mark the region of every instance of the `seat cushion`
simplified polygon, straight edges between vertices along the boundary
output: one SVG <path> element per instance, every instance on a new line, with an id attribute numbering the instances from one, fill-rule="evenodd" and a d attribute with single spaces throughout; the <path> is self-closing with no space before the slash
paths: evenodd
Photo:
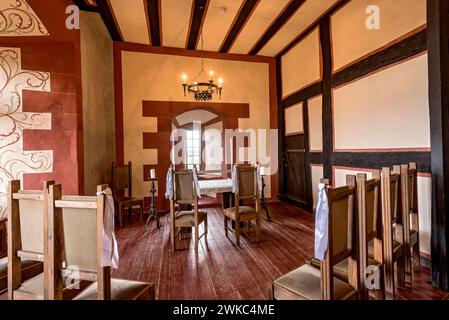
<path id="1" fill-rule="evenodd" d="M 348 281 L 348 277 L 349 261 L 350 260 L 346 259 L 341 262 L 335 265 L 333 270 L 334 272 L 334 276 L 346 282 Z M 319 268 L 321 267 L 321 263 L 318 259 L 314 258 L 312 258 L 309 262 L 313 267 Z M 380 265 L 375 261 L 371 259 L 368 259 L 368 265 Z"/>
<path id="2" fill-rule="evenodd" d="M 111 300 L 146 300 L 150 299 L 153 295 L 151 290 L 154 290 L 153 285 L 149 283 L 117 279 L 111 279 Z M 87 288 L 74 298 L 74 300 L 97 300 L 97 281 Z"/>
<path id="3" fill-rule="evenodd" d="M 255 219 L 257 216 L 257 212 L 255 208 L 250 206 L 240 206 L 239 209 L 240 219 L 242 220 L 251 219 Z M 225 209 L 225 212 L 230 214 L 231 215 L 235 216 L 236 209 L 235 207 L 232 207 Z"/>
<path id="4" fill-rule="evenodd" d="M 22 279 L 27 280 L 43 272 L 43 263 L 41 262 L 31 260 L 27 259 L 22 259 Z M 7 279 L 8 259 L 4 258 L 0 260 L 0 291 L 6 290 L 7 286 Z"/>
<path id="5" fill-rule="evenodd" d="M 310 300 L 322 300 L 321 289 L 321 273 L 319 268 L 307 264 L 274 281 L 273 285 L 274 289 L 274 299 L 283 299 L 279 294 L 277 297 L 277 291 L 280 289 L 286 290 L 292 297 L 297 296 L 300 298 Z M 348 284 L 334 277 L 334 296 L 336 300 L 347 299 L 355 293 L 355 290 Z"/>
<path id="6" fill-rule="evenodd" d="M 44 274 L 42 273 L 37 276 L 23 282 L 21 286 L 14 292 L 14 299 L 38 300 L 44 300 Z"/>
<path id="7" fill-rule="evenodd" d="M 395 257 L 399 255 L 400 255 L 400 251 L 402 247 L 402 246 L 399 242 L 393 241 L 393 256 Z M 371 241 L 368 245 L 368 256 L 370 259 L 374 259 L 374 241 Z"/>
<path id="8" fill-rule="evenodd" d="M 192 228 L 195 224 L 195 215 L 193 210 L 191 211 L 181 211 L 176 215 L 175 220 L 175 224 L 181 226 L 192 226 Z M 203 221 L 207 215 L 207 213 L 202 211 L 198 211 L 198 213 L 199 223 Z"/>

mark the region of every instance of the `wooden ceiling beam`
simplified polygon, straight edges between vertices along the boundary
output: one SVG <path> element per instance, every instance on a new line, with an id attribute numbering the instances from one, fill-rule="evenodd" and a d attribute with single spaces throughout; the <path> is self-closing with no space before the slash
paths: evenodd
<path id="1" fill-rule="evenodd" d="M 100 14 L 111 36 L 114 41 L 123 41 L 123 37 L 116 19 L 111 5 L 109 1 L 110 0 L 96 0 L 97 5 L 98 7 L 98 11 Z"/>
<path id="2" fill-rule="evenodd" d="M 202 33 L 202 28 L 209 4 L 210 0 L 194 0 L 192 9 L 189 29 L 187 41 L 186 48 L 190 50 L 196 50 L 197 46 L 200 36 L 201 31 Z"/>
<path id="3" fill-rule="evenodd" d="M 326 17 L 331 16 L 351 1 L 352 0 L 339 0 L 328 10 L 324 13 L 312 24 L 305 30 L 300 34 L 284 48 L 275 56 L 282 56 L 299 43 L 305 38 L 313 31 L 319 26 L 321 20 L 325 19 Z"/>
<path id="4" fill-rule="evenodd" d="M 148 30 L 150 37 L 151 45 L 158 47 L 162 45 L 162 34 L 161 11 L 161 0 L 146 0 L 147 2 L 146 8 L 148 12 L 147 13 L 149 30 Z"/>
<path id="5" fill-rule="evenodd" d="M 291 0 L 289 3 L 265 32 L 262 36 L 250 51 L 248 55 L 257 55 L 262 49 L 274 36 L 289 20 L 296 12 L 302 5 L 306 0 Z"/>
<path id="6" fill-rule="evenodd" d="M 232 46 L 254 11 L 260 2 L 260 0 L 245 0 L 242 5 L 231 26 L 224 41 L 223 42 L 221 47 L 219 51 L 222 53 L 228 53 Z"/>

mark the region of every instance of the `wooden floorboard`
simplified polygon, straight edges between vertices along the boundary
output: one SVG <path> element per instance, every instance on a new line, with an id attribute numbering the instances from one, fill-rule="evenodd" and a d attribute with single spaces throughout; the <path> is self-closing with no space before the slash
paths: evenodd
<path id="1" fill-rule="evenodd" d="M 269 209 L 272 216 L 272 223 L 263 220 L 262 225 L 261 242 L 257 244 L 244 236 L 241 240 L 241 249 L 234 246 L 234 236 L 231 232 L 228 240 L 225 236 L 221 211 L 217 208 L 208 209 L 209 233 L 207 244 L 202 240 L 197 254 L 192 239 L 182 240 L 179 244 L 180 250 L 173 253 L 170 248 L 169 229 L 167 215 L 161 218 L 163 226 L 160 231 L 156 231 L 153 223 L 151 232 L 145 232 L 143 224 L 134 219 L 117 231 L 120 251 L 120 268 L 113 273 L 114 277 L 153 282 L 156 284 L 156 295 L 158 299 L 175 299 L 186 300 L 205 299 L 210 300 L 267 299 L 267 286 L 269 282 L 300 266 L 313 255 L 314 216 L 296 207 L 285 204 L 272 204 Z M 397 290 L 397 298 L 409 300 L 416 299 L 441 299 L 447 294 L 432 287 L 430 283 L 430 270 L 423 268 L 421 273 L 416 274 L 414 284 Z"/>

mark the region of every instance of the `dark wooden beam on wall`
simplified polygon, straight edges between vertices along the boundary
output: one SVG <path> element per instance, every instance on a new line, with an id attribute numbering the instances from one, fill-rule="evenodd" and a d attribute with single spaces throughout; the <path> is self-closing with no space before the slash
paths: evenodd
<path id="1" fill-rule="evenodd" d="M 308 101 L 303 102 L 303 117 L 304 139 L 305 161 L 305 169 L 306 191 L 306 201 L 307 203 L 306 208 L 309 212 L 313 212 L 313 194 L 312 177 L 310 157 L 308 156 L 310 152 L 310 145 L 309 124 Z"/>
<path id="2" fill-rule="evenodd" d="M 100 14 L 110 34 L 112 39 L 115 41 L 123 41 L 123 39 L 119 26 L 117 22 L 109 0 L 96 0 L 96 2 L 98 7 L 98 11 Z"/>
<path id="3" fill-rule="evenodd" d="M 322 51 L 322 103 L 323 101 L 322 110 L 323 145 L 323 177 L 326 179 L 332 179 L 332 170 L 333 162 L 332 164 L 333 142 L 333 121 L 332 98 L 332 49 L 331 40 L 330 17 L 328 16 L 321 21 L 320 26 L 320 40 Z"/>
<path id="4" fill-rule="evenodd" d="M 333 164 L 336 166 L 348 167 L 353 168 L 380 169 L 384 167 L 393 167 L 394 165 L 403 164 L 414 162 L 418 163 L 418 172 L 423 173 L 431 173 L 431 152 L 333 152 Z"/>
<path id="5" fill-rule="evenodd" d="M 428 54 L 429 88 L 431 143 L 432 148 L 431 157 L 433 191 L 432 202 L 432 231 L 431 236 L 432 280 L 434 285 L 446 291 L 449 291 L 449 268 L 448 259 L 449 245 L 448 241 L 449 235 L 449 0 L 427 0 L 428 28 L 427 32 Z"/>
<path id="6" fill-rule="evenodd" d="M 385 68 L 414 57 L 427 51 L 427 31 L 424 29 L 413 34 L 394 44 L 355 63 L 332 75 L 332 89 L 350 82 L 364 77 L 372 73 Z M 282 102 L 283 107 L 285 108 L 309 99 L 322 93 L 322 83 L 320 82 L 311 85 L 285 98 Z"/>
<path id="7" fill-rule="evenodd" d="M 250 51 L 248 55 L 257 55 L 262 49 L 271 39 L 288 21 L 296 12 L 302 5 L 306 0 L 291 0 L 289 3 L 275 20 L 265 32 L 262 36 Z"/>
<path id="8" fill-rule="evenodd" d="M 192 9 L 189 29 L 187 41 L 186 48 L 190 50 L 196 50 L 202 29 L 203 24 L 208 8 L 210 0 L 194 0 Z"/>
<path id="9" fill-rule="evenodd" d="M 227 53 L 230 49 L 234 43 L 238 36 L 257 6 L 260 2 L 260 0 L 245 0 L 242 5 L 237 15 L 220 49 L 220 53 Z"/>
<path id="10" fill-rule="evenodd" d="M 278 152 L 279 156 L 278 160 L 279 162 L 279 166 L 278 195 L 280 199 L 285 193 L 285 163 L 284 146 L 285 128 L 284 109 L 282 106 L 282 89 L 281 60 L 278 56 L 276 59 L 276 86 L 278 101 L 278 126 L 279 130 L 278 135 Z"/>
<path id="11" fill-rule="evenodd" d="M 162 45 L 162 35 L 161 12 L 161 0 L 147 0 L 146 9 L 148 10 L 147 15 L 149 22 L 148 21 L 151 45 L 158 47 Z"/>
<path id="12" fill-rule="evenodd" d="M 277 56 L 281 56 L 288 52 L 288 51 L 299 43 L 305 38 L 314 30 L 318 27 L 322 20 L 333 15 L 335 12 L 339 10 L 344 6 L 351 0 L 339 0 L 326 12 L 320 17 L 304 31 L 301 33 L 283 49 L 277 54 Z"/>
<path id="13" fill-rule="evenodd" d="M 368 57 L 356 63 L 351 65 L 333 75 L 332 87 L 337 87 L 360 78 L 362 78 L 371 73 L 384 68 L 406 60 L 423 53 L 427 51 L 427 32 L 424 27 L 420 32 L 415 33 L 391 46 Z"/>

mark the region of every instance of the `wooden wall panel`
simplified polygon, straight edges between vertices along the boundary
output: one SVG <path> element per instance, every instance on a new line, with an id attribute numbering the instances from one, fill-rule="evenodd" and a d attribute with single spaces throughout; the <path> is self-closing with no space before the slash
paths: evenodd
<path id="1" fill-rule="evenodd" d="M 285 126 L 285 135 L 288 136 L 305 133 L 304 132 L 303 111 L 303 104 L 301 103 L 288 108 L 284 108 Z"/>
<path id="2" fill-rule="evenodd" d="M 309 144 L 311 152 L 318 152 L 322 151 L 323 147 L 323 142 L 322 119 L 322 96 L 320 96 L 313 98 L 308 101 L 309 128 Z"/>
<path id="3" fill-rule="evenodd" d="M 283 98 L 313 83 L 321 80 L 321 67 L 319 33 L 318 28 L 282 57 L 282 86 Z"/>
<path id="4" fill-rule="evenodd" d="M 426 0 L 359 0 L 352 1 L 332 16 L 332 35 L 334 66 L 334 70 L 339 70 L 345 66 L 387 45 L 401 37 L 425 25 L 426 23 Z M 380 30 L 371 30 L 366 27 L 366 21 L 369 16 L 366 12 L 367 7 L 374 4 L 380 8 Z"/>
<path id="5" fill-rule="evenodd" d="M 427 55 L 422 55 L 412 60 L 400 64 L 360 80 L 333 90 L 334 128 L 335 132 L 334 145 L 336 151 L 347 151 L 389 149 L 430 149 L 430 136 L 427 69 Z"/>

